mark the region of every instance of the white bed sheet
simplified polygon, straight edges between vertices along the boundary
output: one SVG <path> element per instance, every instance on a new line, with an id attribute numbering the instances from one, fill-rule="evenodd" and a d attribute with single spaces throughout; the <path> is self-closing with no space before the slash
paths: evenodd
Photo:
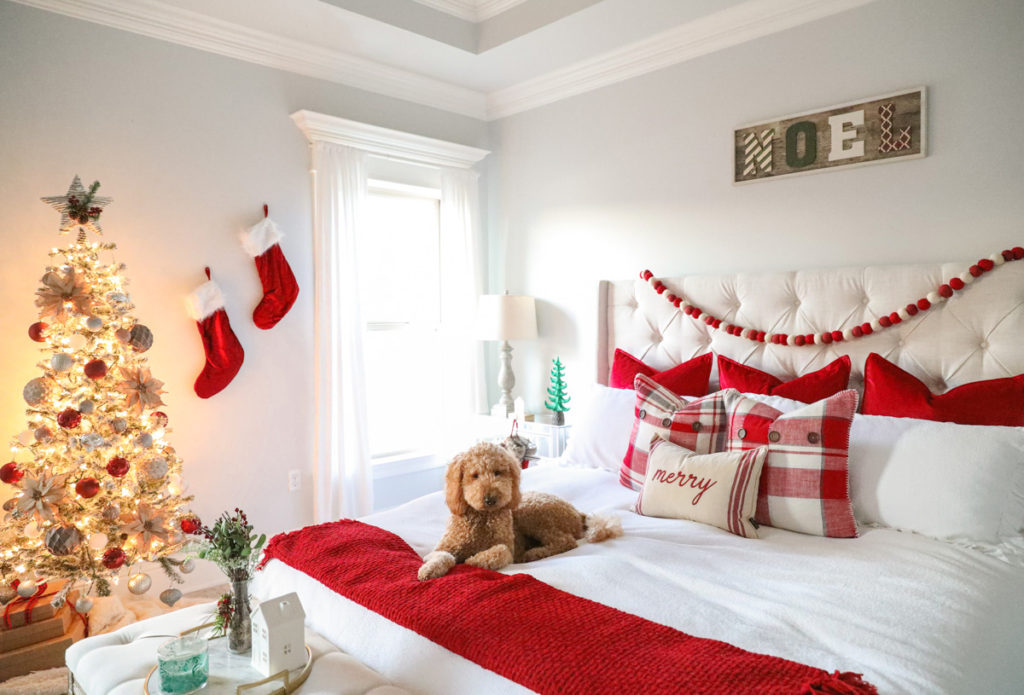
<path id="1" fill-rule="evenodd" d="M 719 639 L 750 651 L 771 654 L 828 670 L 861 672 L 884 693 L 1021 693 L 1024 682 L 1024 570 L 977 551 L 890 529 L 865 529 L 859 539 L 828 539 L 762 527 L 760 539 L 743 539 L 716 528 L 685 521 L 649 518 L 629 512 L 637 494 L 619 485 L 613 472 L 565 467 L 550 463 L 525 471 L 522 487 L 560 494 L 586 512 L 615 513 L 622 518 L 625 537 L 591 545 L 535 563 L 509 566 L 505 573 L 527 572 L 550 585 L 701 637 Z M 260 599 L 297 590 L 306 608 L 310 627 L 395 682 L 417 692 L 440 695 L 524 693 L 528 691 L 343 598 L 312 579 L 278 561 L 270 561 L 254 586 Z M 440 492 L 362 519 L 397 534 L 422 554 L 429 552 L 441 534 L 448 514 Z"/>

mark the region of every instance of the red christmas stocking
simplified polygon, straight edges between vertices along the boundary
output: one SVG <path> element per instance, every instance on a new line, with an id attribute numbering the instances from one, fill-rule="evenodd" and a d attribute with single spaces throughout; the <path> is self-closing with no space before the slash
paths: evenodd
<path id="1" fill-rule="evenodd" d="M 194 383 L 194 390 L 200 398 L 209 398 L 224 389 L 233 379 L 240 369 L 244 359 L 244 351 L 232 329 L 224 307 L 223 295 L 217 283 L 210 279 L 189 295 L 186 301 L 190 315 L 196 320 L 206 358 L 206 364 Z M 206 268 L 207 278 L 211 272 Z"/>
<path id="2" fill-rule="evenodd" d="M 264 218 L 261 222 L 241 234 L 243 248 L 254 258 L 264 293 L 262 300 L 253 312 L 253 319 L 256 326 L 262 329 L 269 329 L 276 325 L 290 309 L 296 300 L 299 290 L 296 280 L 279 244 L 282 235 L 274 222 L 268 218 Z"/>

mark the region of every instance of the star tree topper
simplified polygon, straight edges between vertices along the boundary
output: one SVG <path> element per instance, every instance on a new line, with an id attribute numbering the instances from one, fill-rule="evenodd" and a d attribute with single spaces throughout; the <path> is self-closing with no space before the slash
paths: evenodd
<path id="1" fill-rule="evenodd" d="M 102 234 L 99 218 L 104 208 L 112 202 L 111 198 L 96 196 L 95 194 L 100 185 L 98 181 L 94 182 L 87 192 L 83 187 L 80 178 L 76 175 L 66 195 L 43 197 L 42 201 L 48 204 L 61 213 L 60 232 L 66 234 L 77 228 L 87 231 L 93 231 L 97 234 Z"/>

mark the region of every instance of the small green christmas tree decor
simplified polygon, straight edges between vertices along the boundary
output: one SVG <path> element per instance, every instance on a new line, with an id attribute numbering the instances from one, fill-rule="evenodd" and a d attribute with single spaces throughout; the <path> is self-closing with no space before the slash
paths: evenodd
<path id="1" fill-rule="evenodd" d="M 564 426 L 564 413 L 569 410 L 568 404 L 571 399 L 567 394 L 567 385 L 564 378 L 564 366 L 557 356 L 553 361 L 553 366 L 550 372 L 550 385 L 546 391 L 550 397 L 545 402 L 545 407 L 555 413 L 555 424 Z"/>

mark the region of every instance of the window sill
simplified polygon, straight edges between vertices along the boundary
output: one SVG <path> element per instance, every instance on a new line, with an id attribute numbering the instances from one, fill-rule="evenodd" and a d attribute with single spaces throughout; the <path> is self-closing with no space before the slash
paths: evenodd
<path id="1" fill-rule="evenodd" d="M 395 477 L 443 466 L 444 462 L 438 460 L 437 455 L 431 452 L 408 452 L 392 455 L 372 458 L 373 479 L 379 479 Z"/>

